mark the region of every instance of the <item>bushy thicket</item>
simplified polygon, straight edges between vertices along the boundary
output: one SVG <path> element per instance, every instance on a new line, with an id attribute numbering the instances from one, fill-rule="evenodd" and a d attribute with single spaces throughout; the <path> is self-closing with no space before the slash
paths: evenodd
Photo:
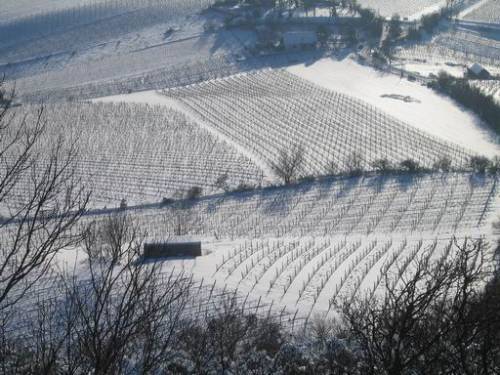
<path id="1" fill-rule="evenodd" d="M 430 84 L 431 87 L 450 96 L 452 98 L 467 108 L 471 109 L 473 111 L 492 128 L 495 132 L 500 134 L 500 105 L 498 105 L 492 96 L 485 94 L 478 88 L 471 86 L 466 79 L 456 78 L 444 72 L 440 72 L 437 80 Z"/>
<path id="2" fill-rule="evenodd" d="M 441 20 L 445 19 L 451 16 L 454 12 L 453 8 L 445 7 L 438 11 L 427 14 L 422 15 L 419 22 L 409 27 L 406 37 L 409 40 L 418 40 L 422 38 L 424 32 L 430 34 L 438 27 Z"/>
<path id="3" fill-rule="evenodd" d="M 382 34 L 384 22 L 384 18 L 376 14 L 372 9 L 368 9 L 357 6 L 356 9 L 360 16 L 361 24 L 369 33 L 375 37 L 379 37 Z"/>

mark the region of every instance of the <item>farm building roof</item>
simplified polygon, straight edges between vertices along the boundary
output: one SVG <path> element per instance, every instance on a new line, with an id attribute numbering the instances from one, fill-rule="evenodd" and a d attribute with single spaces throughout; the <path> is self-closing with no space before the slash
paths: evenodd
<path id="1" fill-rule="evenodd" d="M 480 73 L 487 70 L 481 65 L 477 63 L 474 63 L 468 67 L 469 71 L 477 75 L 482 74 Z"/>

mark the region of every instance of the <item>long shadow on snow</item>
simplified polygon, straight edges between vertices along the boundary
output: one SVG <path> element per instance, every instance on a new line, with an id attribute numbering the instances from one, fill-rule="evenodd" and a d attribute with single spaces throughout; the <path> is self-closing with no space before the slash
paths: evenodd
<path id="1" fill-rule="evenodd" d="M 99 5 L 97 12 L 95 6 L 89 5 L 36 15 L 15 20 L 8 23 L 0 24 L 0 47 L 0 55 L 13 50 L 25 48 L 26 43 L 35 42 L 40 39 L 49 38 L 53 35 L 57 35 L 64 31 L 65 33 L 78 31 L 79 38 L 78 42 L 81 46 L 96 42 L 101 42 L 119 37 L 125 33 L 131 33 L 159 23 L 165 23 L 174 19 L 177 15 L 166 9 L 160 9 L 156 7 L 148 8 L 118 8 L 104 3 Z M 96 26 L 102 27 L 106 35 L 95 32 Z M 79 48 L 78 44 L 69 46 L 67 50 L 74 50 Z M 46 57 L 50 57 L 52 53 L 61 53 L 58 51 L 46 51 Z"/>

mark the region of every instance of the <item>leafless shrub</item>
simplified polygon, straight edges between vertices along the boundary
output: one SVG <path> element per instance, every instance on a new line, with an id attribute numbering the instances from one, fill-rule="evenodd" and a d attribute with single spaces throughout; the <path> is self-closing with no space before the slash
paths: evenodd
<path id="1" fill-rule="evenodd" d="M 487 157 L 479 156 L 474 156 L 469 159 L 469 166 L 474 172 L 481 173 L 485 173 L 490 163 L 488 158 Z"/>
<path id="2" fill-rule="evenodd" d="M 191 200 L 199 198 L 202 194 L 203 193 L 203 189 L 201 187 L 197 186 L 193 186 L 187 191 L 186 195 L 186 199 Z"/>
<path id="3" fill-rule="evenodd" d="M 229 190 L 228 183 L 228 179 L 229 177 L 227 173 L 220 175 L 216 180 L 214 184 L 216 188 L 225 192 L 226 192 Z"/>
<path id="4" fill-rule="evenodd" d="M 271 167 L 275 173 L 285 184 L 289 184 L 298 178 L 305 159 L 305 152 L 304 147 L 300 144 L 296 144 L 287 149 L 282 149 L 279 153 L 278 160 L 272 163 Z"/>
<path id="5" fill-rule="evenodd" d="M 452 169 L 452 160 L 447 156 L 442 156 L 433 164 L 433 168 L 435 171 L 444 172 L 450 172 Z"/>
<path id="6" fill-rule="evenodd" d="M 177 236 L 182 236 L 188 234 L 189 230 L 190 223 L 192 220 L 193 214 L 192 210 L 188 207 L 180 206 L 182 207 L 176 207 L 173 212 L 174 226 L 174 234 Z"/>
<path id="7" fill-rule="evenodd" d="M 336 162 L 332 159 L 333 160 L 328 161 L 325 166 L 325 171 L 326 175 L 331 176 L 333 176 L 339 173 L 339 168 Z"/>
<path id="8" fill-rule="evenodd" d="M 346 173 L 351 176 L 359 176 L 363 174 L 363 159 L 360 153 L 354 151 L 354 152 L 350 153 L 345 161 L 345 163 Z"/>
<path id="9" fill-rule="evenodd" d="M 394 168 L 392 164 L 388 159 L 384 158 L 382 159 L 378 159 L 371 163 L 371 167 L 376 171 L 380 173 L 385 173 L 393 170 Z"/>
<path id="10" fill-rule="evenodd" d="M 282 326 L 271 318 L 262 318 L 242 310 L 238 300 L 232 296 L 228 296 L 215 310 L 204 314 L 197 319 L 185 322 L 184 328 L 180 333 L 180 347 L 193 367 L 191 371 L 195 373 L 203 373 L 208 367 L 219 373 L 237 372 L 266 373 L 272 370 L 272 362 L 270 358 L 279 352 L 285 339 Z"/>

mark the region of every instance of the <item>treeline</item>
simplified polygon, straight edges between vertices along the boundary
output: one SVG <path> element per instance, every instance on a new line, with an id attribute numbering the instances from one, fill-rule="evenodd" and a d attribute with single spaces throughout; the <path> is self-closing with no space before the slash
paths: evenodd
<path id="1" fill-rule="evenodd" d="M 471 86 L 467 80 L 462 78 L 456 78 L 445 72 L 440 72 L 437 80 L 429 84 L 430 87 L 449 96 L 465 107 L 473 111 L 497 133 L 500 134 L 500 106 L 491 95 L 488 95 L 482 92 L 479 88 Z"/>
<path id="2" fill-rule="evenodd" d="M 271 168 L 278 179 L 285 185 L 306 180 L 312 181 L 319 177 L 330 176 L 346 176 L 355 177 L 370 174 L 384 175 L 399 174 L 437 173 L 460 172 L 471 172 L 481 174 L 497 175 L 500 171 L 500 157 L 495 157 L 490 159 L 484 156 L 476 155 L 470 157 L 465 165 L 459 166 L 455 165 L 452 159 L 445 155 L 437 158 L 431 166 L 426 166 L 422 165 L 416 160 L 410 158 L 398 162 L 394 162 L 386 158 L 377 159 L 368 164 L 364 159 L 362 154 L 354 151 L 349 154 L 343 162 L 343 167 L 340 167 L 338 163 L 332 158 L 324 167 L 323 173 L 316 175 L 307 174 L 304 168 L 306 153 L 305 147 L 301 144 L 294 144 L 280 150 L 276 161 L 271 162 Z"/>
<path id="3" fill-rule="evenodd" d="M 432 33 L 436 28 L 439 24 L 441 20 L 451 17 L 453 14 L 453 8 L 449 7 L 443 7 L 438 11 L 431 13 L 422 15 L 419 21 L 409 27 L 407 35 L 407 39 L 412 40 L 420 40 L 424 33 Z"/>

